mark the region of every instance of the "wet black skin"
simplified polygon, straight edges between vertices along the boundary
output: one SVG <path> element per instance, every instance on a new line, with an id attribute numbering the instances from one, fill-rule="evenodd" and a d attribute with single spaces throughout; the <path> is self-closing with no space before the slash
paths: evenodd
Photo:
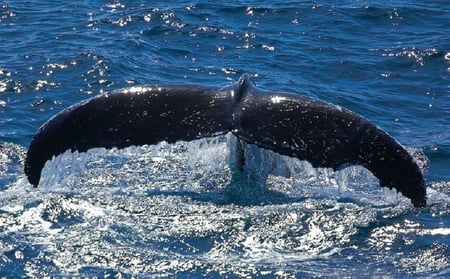
<path id="1" fill-rule="evenodd" d="M 294 94 L 266 91 L 256 88 L 247 75 L 243 75 L 236 85 L 221 88 L 192 85 L 149 86 L 137 88 L 130 88 L 100 95 L 74 105 L 64 110 L 49 120 L 41 127 L 31 141 L 25 164 L 25 172 L 30 183 L 37 187 L 45 162 L 67 150 L 83 152 L 95 147 L 122 148 L 133 145 L 154 144 L 165 140 L 170 143 L 182 140 L 188 141 L 206 137 L 211 137 L 231 132 L 245 142 L 285 155 L 308 161 L 315 167 L 331 167 L 335 170 L 352 164 L 359 164 L 371 171 L 380 181 L 381 186 L 394 188 L 412 201 L 414 207 L 426 207 L 426 189 L 423 176 L 416 162 L 396 140 L 364 118 L 345 109 L 317 100 Z"/>

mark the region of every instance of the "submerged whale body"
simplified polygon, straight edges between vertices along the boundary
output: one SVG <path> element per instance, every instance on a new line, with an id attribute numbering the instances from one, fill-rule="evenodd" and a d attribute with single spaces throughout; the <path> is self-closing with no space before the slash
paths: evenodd
<path id="1" fill-rule="evenodd" d="M 237 84 L 222 88 L 193 85 L 179 85 L 134 87 L 103 94 L 76 104 L 64 110 L 46 122 L 32 139 L 27 155 L 24 169 L 30 183 L 37 187 L 39 183 L 42 169 L 47 161 L 67 150 L 83 152 L 95 147 L 124 148 L 132 145 L 155 144 L 161 141 L 174 142 L 181 140 L 187 141 L 207 137 L 213 137 L 231 132 L 239 139 L 280 154 L 308 161 L 315 167 L 329 167 L 336 170 L 351 164 L 359 164 L 371 171 L 379 180 L 381 186 L 394 188 L 412 201 L 414 207 L 426 207 L 426 190 L 422 173 L 415 161 L 399 143 L 386 133 L 362 117 L 345 109 L 317 100 L 294 94 L 267 91 L 256 88 L 247 74 L 243 75 Z"/>

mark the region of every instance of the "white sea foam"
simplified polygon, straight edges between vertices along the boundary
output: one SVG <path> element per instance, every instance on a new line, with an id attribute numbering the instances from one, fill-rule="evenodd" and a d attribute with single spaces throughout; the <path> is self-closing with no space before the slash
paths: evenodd
<path id="1" fill-rule="evenodd" d="M 416 221 L 400 221 L 369 229 L 373 223 L 382 220 L 393 220 L 411 209 L 409 201 L 390 190 L 380 188 L 372 174 L 362 167 L 353 166 L 337 172 L 327 169 L 316 169 L 309 164 L 249 145 L 246 150 L 248 165 L 245 170 L 249 175 L 233 181 L 233 156 L 228 152 L 235 139 L 225 136 L 218 138 L 172 144 L 163 142 L 154 146 L 132 147 L 120 150 L 94 149 L 86 153 L 64 153 L 45 165 L 42 184 L 36 190 L 26 183 L 24 175 L 2 192 L 0 222 L 6 226 L 0 237 L 18 235 L 19 242 L 40 246 L 40 253 L 62 274 L 75 276 L 88 266 L 103 268 L 118 266 L 126 274 L 172 274 L 174 270 L 187 272 L 207 267 L 216 270 L 231 270 L 244 276 L 253 274 L 268 264 L 273 267 L 302 262 L 306 266 L 315 260 L 332 260 L 338 255 L 361 247 L 352 247 L 354 238 L 360 237 L 362 227 L 370 230 L 366 245 L 377 251 L 393 250 L 399 239 L 407 240 L 419 235 L 441 236 L 450 234 L 447 227 L 424 228 Z M 16 244 L 4 247 L 20 257 L 23 253 Z M 253 183 L 251 178 L 259 175 L 265 178 L 264 184 Z M 30 262 L 29 274 L 33 274 L 36 263 Z M 435 194 L 431 190 L 431 198 L 449 199 Z"/>

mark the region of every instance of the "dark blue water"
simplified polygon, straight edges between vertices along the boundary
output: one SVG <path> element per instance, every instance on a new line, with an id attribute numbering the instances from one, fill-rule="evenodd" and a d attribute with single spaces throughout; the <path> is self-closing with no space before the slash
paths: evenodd
<path id="1" fill-rule="evenodd" d="M 369 277 L 446 277 L 450 275 L 450 7 L 449 1 L 399 1 L 236 1 L 224 4 L 214 1 L 145 2 L 141 1 L 0 1 L 0 276 L 5 277 L 109 277 L 120 278 L 161 276 L 194 277 L 355 277 L 362 275 Z M 46 165 L 40 187 L 32 190 L 22 171 L 25 152 L 33 134 L 48 118 L 69 105 L 100 93 L 132 85 L 183 83 L 224 86 L 234 83 L 243 72 L 258 75 L 254 80 L 260 88 L 292 92 L 318 98 L 351 109 L 372 121 L 393 136 L 422 162 L 428 188 L 429 206 L 423 210 L 414 209 L 408 200 L 392 191 L 380 188 L 376 179 L 362 167 L 352 167 L 336 173 L 261 150 L 253 171 L 266 172 L 265 160 L 282 160 L 294 174 L 290 179 L 271 174 L 265 183 L 231 179 L 228 151 L 232 137 L 114 150 L 95 149 L 85 154 L 63 154 Z"/>

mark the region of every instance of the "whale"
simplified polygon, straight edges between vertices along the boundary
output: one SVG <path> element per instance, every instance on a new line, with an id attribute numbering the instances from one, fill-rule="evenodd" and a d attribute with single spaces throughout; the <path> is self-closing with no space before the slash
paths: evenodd
<path id="1" fill-rule="evenodd" d="M 31 140 L 24 164 L 24 171 L 30 184 L 37 187 L 46 162 L 68 150 L 82 152 L 98 147 L 111 148 L 123 148 L 135 145 L 152 145 L 164 141 L 171 143 L 183 140 L 188 141 L 232 133 L 241 141 L 283 155 L 308 161 L 314 167 L 331 168 L 337 171 L 350 165 L 360 165 L 369 170 L 378 179 L 381 186 L 393 189 L 410 199 L 415 207 L 422 208 L 426 206 L 427 198 L 424 177 L 417 163 L 404 147 L 386 132 L 358 114 L 336 105 L 323 101 L 293 93 L 270 91 L 257 88 L 249 74 L 244 74 L 235 84 L 222 87 L 206 86 L 190 84 L 155 85 L 130 87 L 98 95 L 70 106 L 54 116 L 41 126 Z"/>

